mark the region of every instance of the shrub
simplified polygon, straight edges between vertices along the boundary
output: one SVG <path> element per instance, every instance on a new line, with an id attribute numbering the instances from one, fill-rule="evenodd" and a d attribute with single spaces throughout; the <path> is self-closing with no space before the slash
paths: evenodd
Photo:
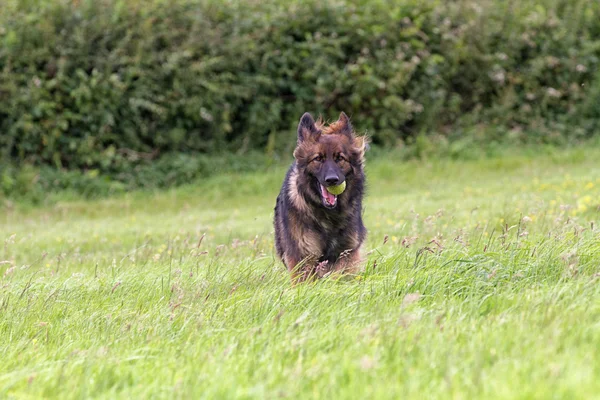
<path id="1" fill-rule="evenodd" d="M 599 118 L 600 85 L 598 71 L 600 51 L 600 3 L 592 0 L 527 0 L 516 2 L 461 0 L 452 1 L 382 0 L 278 0 L 273 2 L 190 0 L 50 0 L 46 1 L 4 0 L 0 17 L 0 154 L 6 162 L 78 170 L 97 170 L 111 176 L 123 176 L 136 165 L 173 153 L 200 154 L 257 149 L 276 153 L 290 150 L 298 117 L 306 110 L 332 118 L 344 109 L 360 131 L 368 131 L 376 145 L 391 145 L 434 133 L 451 141 L 472 133 L 474 142 L 505 140 L 548 142 L 567 142 L 595 135 Z"/>

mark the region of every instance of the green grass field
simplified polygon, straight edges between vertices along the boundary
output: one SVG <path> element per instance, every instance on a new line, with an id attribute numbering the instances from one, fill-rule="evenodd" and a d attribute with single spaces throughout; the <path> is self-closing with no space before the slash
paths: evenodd
<path id="1" fill-rule="evenodd" d="M 519 155 L 475 161 L 436 160 L 401 163 L 390 156 L 367 162 L 369 185 L 365 214 L 369 236 L 364 274 L 350 280 L 326 280 L 293 288 L 281 263 L 273 255 L 272 210 L 285 169 L 244 176 L 219 175 L 200 183 L 161 193 L 133 193 L 128 196 L 87 202 L 49 193 L 48 207 L 5 206 L 0 212 L 0 398 L 291 398 L 357 399 L 378 398 L 600 399 L 600 212 L 600 150 L 578 149 L 549 154 Z"/>

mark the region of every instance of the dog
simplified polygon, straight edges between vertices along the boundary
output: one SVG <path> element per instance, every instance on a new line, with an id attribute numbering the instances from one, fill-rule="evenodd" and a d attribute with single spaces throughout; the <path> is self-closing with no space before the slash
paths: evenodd
<path id="1" fill-rule="evenodd" d="M 295 159 L 287 172 L 276 202 L 274 214 L 275 245 L 277 254 L 290 272 L 293 282 L 300 282 L 334 273 L 353 274 L 358 272 L 360 261 L 360 249 L 368 233 L 362 221 L 362 204 L 365 188 L 364 157 L 367 141 L 366 136 L 356 136 L 347 114 L 342 112 L 336 122 L 326 125 L 320 119 L 316 122 L 310 114 L 306 113 L 301 117 L 297 131 L 297 144 L 293 154 Z M 346 182 L 346 189 L 337 196 L 328 192 L 327 187 L 340 185 Z"/>

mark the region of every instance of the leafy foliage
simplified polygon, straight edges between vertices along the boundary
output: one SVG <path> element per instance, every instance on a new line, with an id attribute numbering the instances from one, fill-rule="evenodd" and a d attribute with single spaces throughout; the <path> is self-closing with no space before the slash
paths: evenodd
<path id="1" fill-rule="evenodd" d="M 306 110 L 332 117 L 344 109 L 361 131 L 368 131 L 376 144 L 387 145 L 413 141 L 421 135 L 439 135 L 450 140 L 472 135 L 480 143 L 507 139 L 560 143 L 594 135 L 598 124 L 600 33 L 600 3 L 590 0 L 552 0 L 511 2 L 460 0 L 451 2 L 406 0 L 395 2 L 380 0 L 225 2 L 206 0 L 147 1 L 137 0 L 50 0 L 45 2 L 6 0 L 0 14 L 0 153 L 7 161 L 72 169 L 95 169 L 112 176 L 167 153 L 197 154 L 233 150 L 243 153 L 250 150 L 288 151 L 298 117 Z"/>

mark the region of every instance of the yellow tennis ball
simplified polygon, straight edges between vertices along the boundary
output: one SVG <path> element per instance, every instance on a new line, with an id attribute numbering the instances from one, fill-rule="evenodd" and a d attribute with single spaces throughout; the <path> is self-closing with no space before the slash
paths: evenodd
<path id="1" fill-rule="evenodd" d="M 335 186 L 330 186 L 325 189 L 330 193 L 335 195 L 339 195 L 344 192 L 344 191 L 346 187 L 346 183 L 345 181 L 340 184 Z"/>

